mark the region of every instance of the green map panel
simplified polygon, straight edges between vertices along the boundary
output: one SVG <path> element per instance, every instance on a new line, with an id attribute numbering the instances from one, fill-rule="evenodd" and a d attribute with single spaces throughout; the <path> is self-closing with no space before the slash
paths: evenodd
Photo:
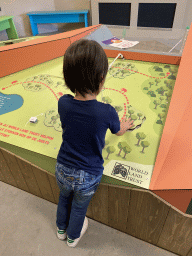
<path id="1" fill-rule="evenodd" d="M 120 119 L 127 118 L 134 120 L 134 127 L 121 136 L 112 135 L 109 129 L 106 134 L 105 147 L 103 150 L 104 166 L 104 175 L 120 181 L 144 188 L 149 188 L 150 182 L 155 161 L 169 106 L 179 66 L 130 60 L 116 60 L 109 71 L 103 89 L 96 100 L 106 103 L 110 103 L 116 110 Z M 0 79 L 0 140 L 5 143 L 49 158 L 55 161 L 62 141 L 62 132 L 61 125 L 57 109 L 58 99 L 64 94 L 73 94 L 65 85 L 62 73 L 63 56 L 61 57 L 19 72 Z M 114 59 L 108 58 L 110 64 Z M 33 117 L 33 122 L 30 122 L 31 117 Z"/>

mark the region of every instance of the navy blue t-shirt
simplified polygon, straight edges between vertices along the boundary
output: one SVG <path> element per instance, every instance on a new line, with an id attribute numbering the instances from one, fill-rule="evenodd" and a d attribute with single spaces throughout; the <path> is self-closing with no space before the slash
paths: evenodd
<path id="1" fill-rule="evenodd" d="M 63 131 L 62 138 L 63 139 L 58 155 L 57 159 L 58 163 L 62 164 L 70 168 L 75 168 L 78 170 L 83 170 L 91 174 L 98 175 L 102 174 L 104 169 L 103 165 L 104 161 L 102 155 L 102 150 L 105 145 L 105 137 L 108 127 L 113 135 L 120 131 L 120 123 L 118 115 L 114 107 L 109 104 L 102 103 L 95 100 L 82 101 L 74 99 L 72 95 L 67 94 L 59 98 L 58 104 L 58 112 L 60 116 L 61 123 Z"/>

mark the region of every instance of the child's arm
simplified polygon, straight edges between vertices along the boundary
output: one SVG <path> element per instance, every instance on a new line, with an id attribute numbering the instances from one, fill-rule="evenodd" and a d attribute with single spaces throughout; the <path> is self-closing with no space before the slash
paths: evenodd
<path id="1" fill-rule="evenodd" d="M 120 131 L 114 135 L 121 136 L 129 129 L 133 126 L 134 126 L 133 121 L 134 123 L 133 119 L 132 121 L 130 117 L 127 121 L 126 119 L 127 118 L 123 119 L 120 125 Z"/>

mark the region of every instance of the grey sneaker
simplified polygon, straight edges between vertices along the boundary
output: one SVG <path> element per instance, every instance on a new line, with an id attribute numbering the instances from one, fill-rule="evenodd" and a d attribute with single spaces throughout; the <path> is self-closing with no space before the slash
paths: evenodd
<path id="1" fill-rule="evenodd" d="M 88 220 L 86 216 L 85 217 L 82 229 L 80 235 L 80 237 L 76 239 L 73 240 L 71 239 L 67 236 L 67 245 L 70 247 L 75 247 L 78 243 L 79 241 L 82 237 L 86 231 L 88 227 Z"/>

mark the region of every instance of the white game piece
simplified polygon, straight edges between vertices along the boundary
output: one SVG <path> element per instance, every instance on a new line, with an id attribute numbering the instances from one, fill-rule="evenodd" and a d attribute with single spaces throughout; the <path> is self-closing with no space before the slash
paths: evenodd
<path id="1" fill-rule="evenodd" d="M 37 121 L 37 117 L 31 117 L 29 121 L 32 123 L 36 123 Z"/>

